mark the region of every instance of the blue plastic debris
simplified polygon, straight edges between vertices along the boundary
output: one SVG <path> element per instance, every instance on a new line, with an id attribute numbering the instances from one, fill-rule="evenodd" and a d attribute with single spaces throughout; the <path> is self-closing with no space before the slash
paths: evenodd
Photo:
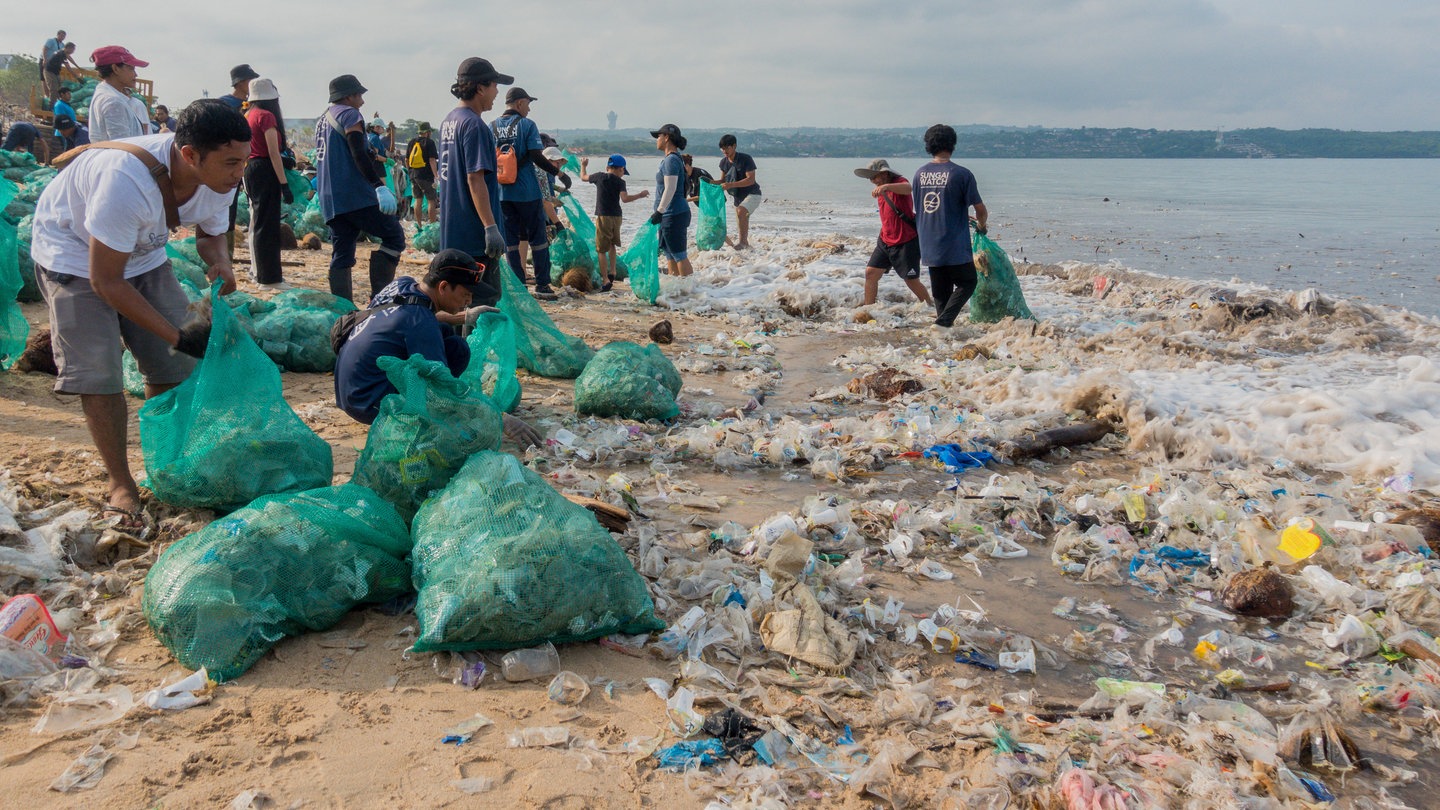
<path id="1" fill-rule="evenodd" d="M 959 444 L 937 444 L 924 451 L 923 457 L 929 459 L 940 459 L 945 466 L 947 472 L 958 472 L 965 469 L 976 468 L 982 468 L 993 459 L 993 454 L 981 451 L 977 452 L 967 451 Z"/>
<path id="2" fill-rule="evenodd" d="M 836 745 L 853 745 L 855 744 L 850 725 L 845 725 L 843 734 L 836 740 Z"/>
<path id="3" fill-rule="evenodd" d="M 1316 801 L 1335 801 L 1336 797 L 1321 783 L 1317 780 L 1296 774 L 1296 776 L 1309 792 Z"/>
<path id="4" fill-rule="evenodd" d="M 727 755 L 720 739 L 710 738 L 697 740 L 683 741 L 664 749 L 657 751 L 655 755 L 662 768 L 679 771 L 693 766 L 704 767 L 712 765 Z"/>
<path id="5" fill-rule="evenodd" d="M 747 602 L 742 593 L 732 585 L 729 593 L 721 606 L 737 605 L 743 609 L 748 607 Z"/>
<path id="6" fill-rule="evenodd" d="M 996 671 L 999 667 L 998 661 L 985 654 L 975 650 L 965 650 L 956 654 L 954 658 L 955 662 L 974 666 L 991 671 Z"/>

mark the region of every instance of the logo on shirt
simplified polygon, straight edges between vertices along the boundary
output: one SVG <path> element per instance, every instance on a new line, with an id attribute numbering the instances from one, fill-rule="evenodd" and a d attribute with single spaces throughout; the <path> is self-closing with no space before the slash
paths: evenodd
<path id="1" fill-rule="evenodd" d="M 924 212 L 928 214 L 932 214 L 939 210 L 941 203 L 941 195 L 937 192 L 931 191 L 925 193 L 922 198 L 922 207 Z"/>

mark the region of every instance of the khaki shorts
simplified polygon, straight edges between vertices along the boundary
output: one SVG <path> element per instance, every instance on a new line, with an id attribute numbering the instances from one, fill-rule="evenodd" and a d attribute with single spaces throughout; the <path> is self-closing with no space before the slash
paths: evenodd
<path id="1" fill-rule="evenodd" d="M 736 208 L 744 208 L 748 213 L 753 215 L 760 206 L 762 201 L 762 194 L 758 193 L 752 193 L 736 204 Z"/>
<path id="2" fill-rule="evenodd" d="M 622 247 L 620 233 L 623 218 L 618 216 L 596 216 L 596 228 L 597 234 L 596 243 L 597 251 L 601 253 Z"/>
<path id="3" fill-rule="evenodd" d="M 59 372 L 54 391 L 65 394 L 103 395 L 123 393 L 122 349 L 130 349 L 147 385 L 174 385 L 186 380 L 196 365 L 196 359 L 174 352 L 164 340 L 120 315 L 95 293 L 88 278 L 52 272 L 36 265 L 37 282 L 49 310 L 53 352 Z M 167 262 L 156 269 L 127 280 L 165 319 L 177 327 L 186 321 L 189 301 Z"/>

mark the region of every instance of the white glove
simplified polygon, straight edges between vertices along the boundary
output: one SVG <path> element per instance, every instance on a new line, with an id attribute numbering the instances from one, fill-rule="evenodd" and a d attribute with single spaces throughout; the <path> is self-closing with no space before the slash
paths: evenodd
<path id="1" fill-rule="evenodd" d="M 500 312 L 497 308 L 483 305 L 479 305 L 470 308 L 465 311 L 465 325 L 472 330 L 478 320 L 479 315 L 486 313 L 491 313 Z"/>
<path id="2" fill-rule="evenodd" d="M 393 215 L 397 212 L 398 204 L 397 199 L 387 186 L 382 185 L 376 188 L 377 203 L 382 212 L 388 215 Z"/>
<path id="3" fill-rule="evenodd" d="M 531 446 L 543 446 L 543 436 L 526 422 L 509 414 L 502 414 L 502 428 L 504 436 L 522 450 L 527 449 Z"/>

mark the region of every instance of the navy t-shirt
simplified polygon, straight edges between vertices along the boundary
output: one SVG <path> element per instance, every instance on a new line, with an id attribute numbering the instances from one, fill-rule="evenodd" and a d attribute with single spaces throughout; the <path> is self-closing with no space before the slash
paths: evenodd
<path id="1" fill-rule="evenodd" d="M 922 262 L 931 267 L 965 264 L 974 260 L 969 224 L 969 207 L 982 203 L 974 175 L 968 169 L 949 161 L 942 163 L 928 162 L 915 172 L 912 184 Z"/>
<path id="2" fill-rule="evenodd" d="M 378 205 L 375 188 L 363 177 L 353 161 L 344 131 L 364 124 L 364 119 L 356 108 L 336 103 L 316 123 L 316 145 L 315 158 L 320 202 L 323 216 L 327 222 L 342 214 Z M 331 126 L 329 119 L 333 115 L 339 126 L 338 130 Z"/>
<path id="3" fill-rule="evenodd" d="M 654 194 L 657 208 L 664 195 L 665 181 L 666 176 L 677 176 L 675 191 L 668 208 L 661 213 L 677 213 L 683 211 L 688 211 L 688 202 L 685 196 L 685 174 L 683 160 L 678 152 L 671 152 L 662 160 L 656 175 L 656 190 Z"/>
<path id="4" fill-rule="evenodd" d="M 751 156 L 745 153 L 736 152 L 734 161 L 722 157 L 719 165 L 724 182 L 736 182 L 744 179 L 749 172 L 757 170 L 757 166 Z M 758 181 L 751 185 L 730 190 L 734 203 L 738 204 L 751 195 L 762 193 Z"/>
<path id="5" fill-rule="evenodd" d="M 518 160 L 523 160 L 528 151 L 540 152 L 544 147 L 540 139 L 537 125 L 525 117 L 511 111 L 496 119 L 493 125 L 493 134 L 496 147 L 511 143 Z M 527 170 L 527 166 L 522 164 L 515 183 L 500 186 L 500 198 L 505 201 L 520 202 L 541 200 L 541 193 L 535 172 Z"/>
<path id="6" fill-rule="evenodd" d="M 440 200 L 440 249 L 459 249 L 475 257 L 485 254 L 485 229 L 469 191 L 468 174 L 483 171 L 491 209 L 497 225 L 503 226 L 500 209 L 500 187 L 496 178 L 495 145 L 491 129 L 478 114 L 463 105 L 451 111 L 443 121 L 440 130 L 439 175 L 437 189 Z"/>
<path id="7" fill-rule="evenodd" d="M 596 216 L 623 216 L 620 197 L 621 193 L 627 190 L 626 182 L 623 177 L 617 177 L 607 171 L 588 175 L 588 181 L 596 186 Z"/>

